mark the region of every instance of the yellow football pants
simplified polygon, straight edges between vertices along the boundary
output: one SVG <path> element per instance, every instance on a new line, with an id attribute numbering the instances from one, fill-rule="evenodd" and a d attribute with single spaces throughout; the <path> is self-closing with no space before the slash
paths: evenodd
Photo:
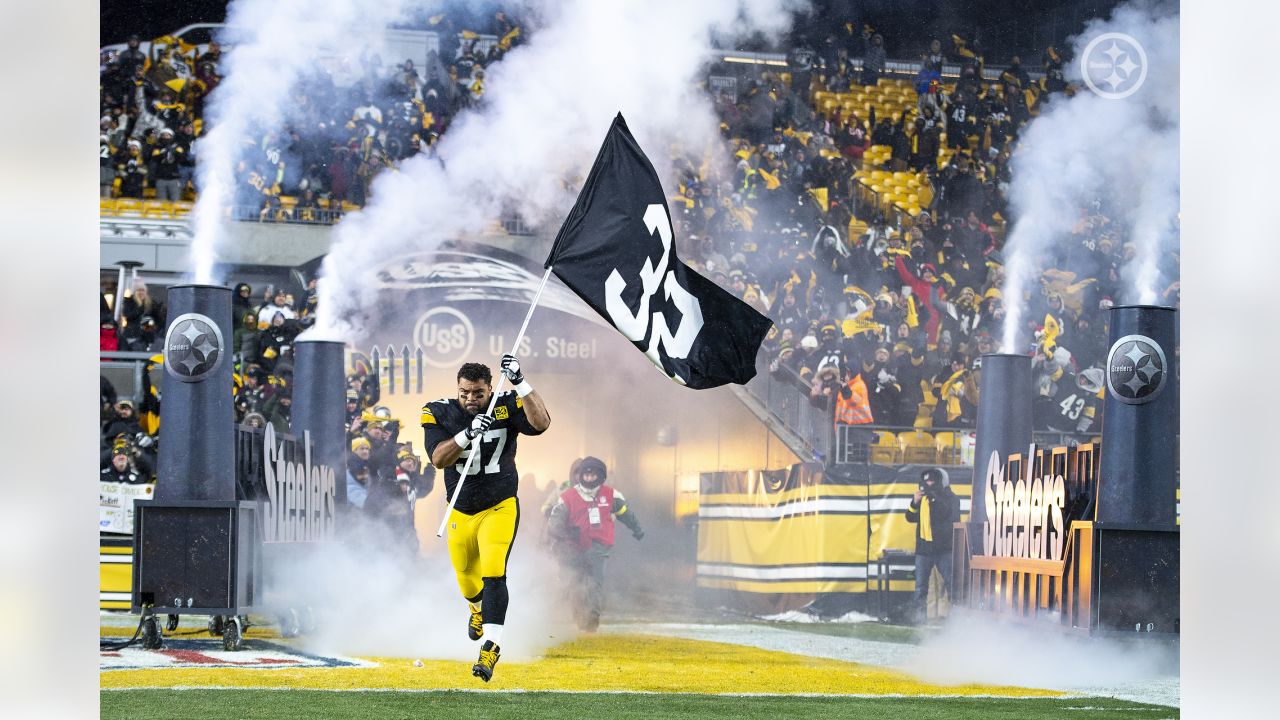
<path id="1" fill-rule="evenodd" d="M 447 540 L 450 558 L 456 574 L 458 583 L 464 597 L 471 599 L 481 594 L 484 577 L 502 577 L 506 575 L 506 565 L 519 523 L 519 509 L 518 500 L 512 497 L 473 515 L 468 515 L 453 509 L 450 515 Z"/>

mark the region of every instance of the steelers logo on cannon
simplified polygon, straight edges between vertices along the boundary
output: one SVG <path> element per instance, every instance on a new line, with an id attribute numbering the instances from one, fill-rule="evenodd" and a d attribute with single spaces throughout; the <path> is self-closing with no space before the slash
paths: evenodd
<path id="1" fill-rule="evenodd" d="M 1129 404 L 1143 404 L 1153 400 L 1161 393 L 1166 381 L 1168 366 L 1163 349 L 1152 339 L 1142 335 L 1127 335 L 1116 341 L 1109 351 L 1107 361 L 1107 391 L 1122 402 Z"/>
<path id="2" fill-rule="evenodd" d="M 199 313 L 189 313 L 176 318 L 169 327 L 164 341 L 164 365 L 169 374 L 184 382 L 196 382 L 208 376 L 218 368 L 224 355 L 224 344 L 221 331 L 213 320 Z"/>

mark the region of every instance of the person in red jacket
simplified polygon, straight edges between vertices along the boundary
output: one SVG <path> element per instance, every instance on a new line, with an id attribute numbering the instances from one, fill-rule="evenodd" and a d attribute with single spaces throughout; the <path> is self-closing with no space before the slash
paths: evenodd
<path id="1" fill-rule="evenodd" d="M 935 286 L 938 280 L 936 267 L 929 263 L 919 264 L 919 275 L 915 274 L 907 268 L 907 264 L 902 255 L 896 255 L 894 259 L 896 268 L 902 281 L 911 288 L 916 303 L 923 308 L 926 318 L 924 325 L 927 338 L 932 343 L 937 341 L 940 318 L 938 310 L 934 304 L 936 296 Z"/>
<path id="2" fill-rule="evenodd" d="M 589 456 L 573 462 L 570 472 L 571 485 L 561 493 L 550 514 L 549 532 L 555 543 L 558 557 L 569 573 L 573 585 L 572 590 L 575 619 L 581 629 L 592 633 L 598 627 L 603 601 L 604 566 L 614 542 L 615 520 L 619 520 L 629 528 L 637 541 L 645 536 L 634 513 L 629 511 L 625 497 L 613 487 L 605 484 L 607 469 L 605 463 L 597 458 Z"/>

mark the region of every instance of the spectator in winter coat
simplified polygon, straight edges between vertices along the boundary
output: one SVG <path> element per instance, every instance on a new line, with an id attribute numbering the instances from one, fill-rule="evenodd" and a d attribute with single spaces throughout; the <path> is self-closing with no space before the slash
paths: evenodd
<path id="1" fill-rule="evenodd" d="M 279 288 L 273 294 L 271 304 L 264 306 L 258 313 L 258 321 L 260 328 L 273 322 L 274 316 L 278 313 L 282 315 L 285 320 L 292 320 L 296 318 L 296 313 L 293 308 L 288 305 L 288 294 L 283 288 Z"/>
<path id="2" fill-rule="evenodd" d="M 166 127 L 159 132 L 160 142 L 151 152 L 152 176 L 156 192 L 156 200 L 176 201 L 180 199 L 182 190 L 180 177 L 183 158 L 185 150 L 176 143 L 174 131 Z"/>
<path id="3" fill-rule="evenodd" d="M 144 316 L 150 316 L 162 327 L 165 323 L 165 311 L 162 303 L 152 298 L 146 284 L 139 278 L 134 284 L 132 294 L 123 299 L 122 313 L 127 325 L 140 325 Z"/>
<path id="4" fill-rule="evenodd" d="M 867 50 L 863 63 L 863 68 L 860 83 L 865 86 L 876 86 L 879 78 L 884 72 L 887 57 L 882 36 L 878 33 L 873 36 L 871 45 Z"/>
<path id="5" fill-rule="evenodd" d="M 906 512 L 907 522 L 917 525 L 916 536 L 915 586 L 914 603 L 918 619 L 924 619 L 932 571 L 936 566 L 942 579 L 942 592 L 950 588 L 952 567 L 952 526 L 960 517 L 959 500 L 950 488 L 946 471 L 940 468 L 931 468 L 922 472 L 919 485 Z"/>
<path id="6" fill-rule="evenodd" d="M 142 144 L 140 140 L 130 138 L 125 149 L 116 155 L 116 172 L 121 179 L 120 196 L 130 198 L 142 198 L 145 184 L 149 172 L 147 160 L 142 153 Z"/>

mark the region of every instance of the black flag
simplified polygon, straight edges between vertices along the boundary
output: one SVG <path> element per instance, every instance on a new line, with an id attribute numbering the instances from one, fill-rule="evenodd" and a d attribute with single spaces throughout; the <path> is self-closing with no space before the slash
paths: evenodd
<path id="1" fill-rule="evenodd" d="M 767 317 L 686 266 L 677 258 L 665 196 L 654 168 L 636 142 L 620 113 L 613 123 L 577 201 L 560 230 L 545 264 L 572 290 L 627 338 L 670 378 L 691 388 L 702 389 L 749 381 L 755 374 L 756 353 L 772 323 Z"/>

